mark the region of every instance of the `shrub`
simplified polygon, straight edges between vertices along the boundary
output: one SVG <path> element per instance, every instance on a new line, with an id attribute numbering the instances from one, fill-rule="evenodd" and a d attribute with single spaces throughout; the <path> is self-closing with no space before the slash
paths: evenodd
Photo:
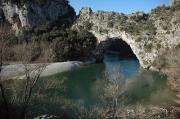
<path id="1" fill-rule="evenodd" d="M 142 40 L 141 37 L 139 37 L 134 41 L 139 42 Z"/>
<path id="2" fill-rule="evenodd" d="M 157 49 L 160 49 L 161 48 L 161 44 L 159 42 L 157 45 Z"/>
<path id="3" fill-rule="evenodd" d="M 180 43 L 176 45 L 176 49 L 180 49 Z"/>
<path id="4" fill-rule="evenodd" d="M 120 25 L 125 23 L 128 18 L 125 14 L 121 14 L 117 15 L 117 18 L 116 18 Z"/>
<path id="5" fill-rule="evenodd" d="M 107 24 L 107 25 L 109 28 L 113 28 L 114 24 L 113 21 L 109 21 Z"/>
<path id="6" fill-rule="evenodd" d="M 24 2 L 31 1 L 39 5 L 43 5 L 45 1 L 46 0 L 5 0 L 5 2 L 10 2 L 19 6 L 20 7 L 24 5 L 26 3 Z"/>
<path id="7" fill-rule="evenodd" d="M 177 4 L 171 7 L 170 11 L 171 9 L 171 13 L 172 12 L 180 10 L 180 3 Z"/>
<path id="8" fill-rule="evenodd" d="M 92 55 L 92 53 L 96 46 L 96 39 L 91 33 L 86 30 L 82 30 L 79 32 L 71 29 L 62 25 L 61 26 L 51 25 L 44 25 L 39 27 L 28 29 L 22 29 L 21 34 L 17 37 L 13 35 L 8 35 L 6 42 L 9 44 L 8 48 L 9 46 L 8 60 L 12 60 L 15 61 L 17 60 L 16 55 L 17 57 L 15 50 L 13 50 L 17 47 L 21 47 L 22 44 L 27 43 L 27 46 L 30 45 L 33 47 L 30 49 L 32 54 L 30 59 L 31 61 L 35 61 L 37 59 L 41 58 L 41 59 L 46 56 L 48 56 L 51 58 L 45 58 L 49 61 L 57 61 L 78 60 L 83 60 L 81 61 L 88 60 Z M 48 50 L 47 54 L 42 51 L 46 51 L 44 50 L 49 49 L 51 50 Z"/>
<path id="9" fill-rule="evenodd" d="M 91 29 L 93 25 L 94 24 L 88 21 L 87 20 L 84 24 L 84 28 L 87 30 L 91 30 Z"/>
<path id="10" fill-rule="evenodd" d="M 53 49 L 54 55 L 53 57 L 54 61 L 58 61 L 75 60 L 83 60 L 81 61 L 87 60 L 92 56 L 92 52 L 94 49 L 96 45 L 96 39 L 92 34 L 87 31 L 83 31 L 79 32 L 70 30 L 67 30 L 65 37 L 59 37 L 55 39 L 54 38 L 53 45 Z"/>
<path id="11" fill-rule="evenodd" d="M 144 46 L 146 51 L 148 52 L 152 52 L 151 51 L 153 47 L 153 44 L 151 43 L 147 44 L 144 45 L 146 46 Z"/>

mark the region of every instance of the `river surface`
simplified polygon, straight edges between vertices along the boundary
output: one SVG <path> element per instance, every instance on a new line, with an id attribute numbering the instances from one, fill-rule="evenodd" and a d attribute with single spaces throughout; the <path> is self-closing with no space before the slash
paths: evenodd
<path id="1" fill-rule="evenodd" d="M 106 54 L 105 56 L 104 63 L 98 64 L 93 64 L 87 65 L 75 70 L 58 74 L 54 76 L 47 77 L 39 80 L 34 90 L 33 95 L 31 107 L 32 112 L 31 113 L 36 116 L 46 114 L 52 114 L 57 115 L 66 108 L 69 108 L 69 110 L 77 108 L 77 105 L 82 106 L 88 108 L 95 105 L 102 103 L 102 97 L 104 100 L 107 89 L 105 90 L 108 85 L 109 81 L 114 82 L 113 85 L 119 84 L 121 88 L 118 90 L 119 94 L 123 97 L 122 103 L 125 105 L 141 104 L 146 105 L 165 105 L 171 103 L 170 97 L 174 96 L 171 91 L 167 88 L 166 81 L 166 77 L 161 75 L 156 72 L 153 72 L 142 70 L 137 59 L 129 59 L 121 58 L 120 56 L 111 54 Z M 21 88 L 25 85 L 22 81 L 18 83 L 14 87 L 19 89 L 17 92 L 22 92 L 18 94 L 20 95 L 24 91 Z M 63 112 L 64 113 L 68 113 L 72 112 Z"/>

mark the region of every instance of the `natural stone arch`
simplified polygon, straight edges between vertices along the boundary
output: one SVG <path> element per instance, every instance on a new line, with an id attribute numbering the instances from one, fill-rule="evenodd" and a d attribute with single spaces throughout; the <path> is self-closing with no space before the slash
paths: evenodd
<path id="1" fill-rule="evenodd" d="M 110 32 L 109 30 L 108 34 L 102 34 L 98 32 L 90 31 L 97 39 L 99 44 L 100 43 L 103 41 L 107 41 L 109 39 L 115 38 L 123 40 L 125 42 L 127 43 L 125 44 L 128 44 L 137 58 L 139 62 L 142 67 L 147 68 L 149 67 L 149 64 L 147 64 L 144 62 L 144 58 L 142 54 L 141 53 L 142 49 L 141 51 L 141 47 L 140 49 L 139 46 L 136 42 L 132 37 L 132 36 L 124 31 L 125 32 L 114 31 Z"/>
<path id="2" fill-rule="evenodd" d="M 100 42 L 97 47 L 98 50 L 104 50 L 104 53 L 113 53 L 117 54 L 123 58 L 136 59 L 137 59 L 137 57 L 134 53 L 130 46 L 123 40 L 120 38 L 114 37 L 112 38 L 108 38 L 107 40 L 103 41 Z"/>
<path id="3" fill-rule="evenodd" d="M 136 56 L 139 61 L 140 65 L 144 68 L 150 68 L 150 67 L 154 61 L 157 56 L 158 52 L 157 50 L 148 51 L 148 53 L 144 47 L 148 44 L 151 43 L 145 38 L 146 39 L 142 38 L 141 41 L 142 42 L 137 42 L 138 36 L 129 33 L 124 30 L 120 30 L 113 27 L 109 27 L 108 24 L 111 19 L 112 21 L 112 18 L 119 15 L 122 16 L 120 14 L 112 12 L 105 12 L 101 11 L 97 12 L 91 12 L 93 11 L 89 8 L 83 8 L 81 11 L 79 16 L 75 24 L 71 27 L 74 29 L 81 30 L 82 28 L 86 29 L 90 32 L 97 38 L 98 42 L 99 43 L 103 41 L 105 41 L 110 38 L 117 38 L 121 39 L 127 43 L 131 48 L 133 52 Z M 88 23 L 92 25 L 91 26 L 88 30 L 84 23 Z M 148 41 L 148 43 L 146 42 Z"/>
<path id="4" fill-rule="evenodd" d="M 175 47 L 180 42 L 178 32 L 179 34 L 179 25 L 175 25 L 169 29 L 173 29 L 176 28 L 175 32 L 172 34 L 167 32 L 169 31 L 164 29 L 164 23 L 165 24 L 168 22 L 164 19 L 164 20 L 161 19 L 161 15 L 156 15 L 152 12 L 148 14 L 146 14 L 142 12 L 138 12 L 127 15 L 127 14 L 111 12 L 100 11 L 94 12 L 89 8 L 83 8 L 80 13 L 78 18 L 75 23 L 72 27 L 74 29 L 81 30 L 82 28 L 86 29 L 95 35 L 99 42 L 107 40 L 109 38 L 117 37 L 123 40 L 129 45 L 139 61 L 140 65 L 144 68 L 149 68 L 155 70 L 156 70 L 154 63 L 157 59 L 162 53 L 166 52 L 166 49 L 171 49 Z M 171 24 L 174 20 L 179 12 L 173 12 L 176 13 L 168 16 L 172 16 L 172 19 L 168 21 Z M 142 19 L 146 21 L 148 22 L 140 22 Z M 90 27 L 87 27 L 87 22 Z M 165 26 L 169 26 L 171 25 L 166 24 Z M 143 29 L 144 27 L 145 25 L 145 29 Z M 175 20 L 178 21 L 179 19 Z M 170 10 L 165 10 L 168 11 Z"/>

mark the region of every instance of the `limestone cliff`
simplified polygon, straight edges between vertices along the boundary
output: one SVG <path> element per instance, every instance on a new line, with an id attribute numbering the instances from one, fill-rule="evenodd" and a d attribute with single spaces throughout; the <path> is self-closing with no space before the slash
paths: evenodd
<path id="1" fill-rule="evenodd" d="M 61 20 L 63 18 L 66 18 L 66 23 L 67 21 L 71 22 L 73 21 L 75 17 L 75 13 L 73 8 L 70 6 L 66 0 L 40 0 L 44 3 L 39 4 L 32 1 L 34 0 L 26 0 L 21 6 L 16 3 L 1 1 L 0 4 L 0 19 L 1 21 L 3 15 L 5 19 L 12 24 L 15 29 L 17 28 L 15 27 L 30 27 L 37 26 L 58 20 L 61 16 Z"/>
<path id="2" fill-rule="evenodd" d="M 171 1 L 171 6 L 173 6 L 179 3 L 180 1 L 180 0 L 171 0 L 170 3 Z"/>
<path id="3" fill-rule="evenodd" d="M 94 34 L 97 38 L 99 42 L 104 41 L 110 38 L 118 38 L 123 40 L 128 44 L 129 44 L 134 53 L 137 57 L 142 67 L 147 68 L 154 68 L 152 67 L 151 67 L 153 63 L 159 55 L 167 50 L 177 46 L 180 42 L 180 5 L 177 5 L 172 8 L 163 6 L 154 9 L 151 13 L 147 14 L 143 13 L 144 12 L 139 12 L 127 15 L 120 13 L 110 12 L 106 12 L 102 11 L 94 12 L 89 8 L 83 8 L 80 12 L 79 18 L 77 19 L 75 24 L 72 28 L 79 29 L 83 29 L 81 28 L 87 29 Z"/>
<path id="4" fill-rule="evenodd" d="M 94 12 L 89 8 L 83 8 L 80 12 L 80 14 L 72 27 L 74 29 L 87 29 L 95 35 L 99 42 L 104 41 L 111 38 L 118 38 L 123 40 L 130 46 L 132 50 L 139 60 L 142 67 L 147 68 L 152 68 L 151 66 L 158 56 L 170 49 L 177 46 L 180 42 L 180 4 L 176 3 L 171 7 L 162 6 L 155 9 L 150 13 L 146 14 L 142 12 L 138 12 L 131 14 L 127 14 L 111 12 L 106 12 L 102 11 Z M 20 27 L 29 27 L 38 26 L 42 24 L 46 24 L 48 22 L 53 22 L 57 20 L 61 20 L 58 22 L 72 22 L 75 18 L 75 13 L 72 7 L 68 4 L 67 0 L 40 0 L 42 3 L 38 3 L 32 2 L 35 0 L 28 0 L 22 4 L 19 5 L 14 3 L 8 2 L 3 2 L 5 0 L 0 1 L 0 21 L 6 19 L 13 27 L 16 31 Z"/>

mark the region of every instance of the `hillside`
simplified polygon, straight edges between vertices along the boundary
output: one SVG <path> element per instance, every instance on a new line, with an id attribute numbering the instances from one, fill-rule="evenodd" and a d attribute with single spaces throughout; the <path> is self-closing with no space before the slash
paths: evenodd
<path id="1" fill-rule="evenodd" d="M 128 44 L 129 44 L 135 54 L 139 60 L 142 67 L 147 68 L 153 68 L 152 65 L 158 56 L 162 54 L 168 50 L 173 48 L 177 46 L 180 42 L 180 5 L 178 4 L 176 5 L 171 7 L 161 6 L 152 10 L 150 13 L 146 14 L 142 12 L 138 12 L 131 14 L 125 15 L 127 14 L 111 12 L 106 12 L 102 11 L 94 12 L 89 8 L 84 8 L 80 11 L 80 15 L 75 24 L 73 27 L 75 29 L 83 29 L 81 28 L 87 29 L 94 34 L 97 38 L 99 43 L 102 41 L 108 40 L 110 38 L 119 38 L 123 40 Z"/>
<path id="2" fill-rule="evenodd" d="M 180 23 L 180 4 L 179 0 L 171 0 L 171 6 L 160 6 L 147 13 L 140 11 L 134 13 L 128 14 L 106 11 L 101 11 L 93 12 L 91 8 L 87 7 L 82 8 L 80 12 L 77 16 L 73 7 L 70 5 L 68 0 L 1 0 L 0 3 L 0 94 L 0 118 L 12 119 L 21 117 L 21 119 L 31 118 L 38 119 L 40 118 L 45 119 L 59 118 L 68 119 L 154 119 L 180 119 L 180 110 L 178 106 L 180 105 Z"/>

